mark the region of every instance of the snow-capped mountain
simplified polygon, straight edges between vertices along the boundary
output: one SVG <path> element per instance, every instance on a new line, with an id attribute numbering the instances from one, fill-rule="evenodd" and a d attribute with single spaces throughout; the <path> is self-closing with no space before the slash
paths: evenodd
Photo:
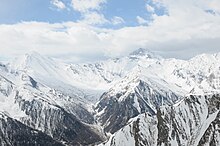
<path id="1" fill-rule="evenodd" d="M 214 130 L 218 118 L 213 119 L 203 118 L 214 114 L 204 112 L 211 107 L 211 99 L 218 103 L 220 102 L 217 94 L 220 90 L 220 53 L 216 54 L 205 54 L 199 55 L 189 60 L 182 60 L 171 58 L 167 59 L 160 56 L 145 49 L 139 49 L 126 56 L 93 63 L 73 64 L 64 63 L 52 58 L 47 57 L 35 52 L 28 53 L 17 58 L 8 64 L 4 64 L 0 63 L 0 111 L 3 123 L 9 118 L 11 122 L 7 125 L 0 127 L 0 132 L 5 133 L 5 129 L 9 130 L 8 132 L 11 137 L 0 135 L 0 140 L 6 143 L 13 143 L 12 138 L 16 133 L 11 134 L 10 130 L 13 130 L 13 123 L 25 128 L 24 136 L 29 133 L 35 140 L 43 134 L 48 145 L 55 143 L 62 145 L 112 145 L 117 146 L 126 145 L 197 145 L 208 141 L 209 132 L 214 135 L 219 133 Z M 199 133 L 208 131 L 205 137 L 198 137 Z M 202 126 L 206 123 L 210 128 L 204 127 L 196 129 L 198 125 Z M 190 130 L 198 132 L 192 137 Z M 216 104 L 215 112 L 220 107 Z M 24 141 L 27 143 L 31 143 L 35 141 Z M 163 124 L 159 129 L 158 124 Z M 215 140 L 209 140 L 218 144 Z M 171 120 L 174 124 L 169 125 Z M 192 142 L 188 141 L 189 137 Z"/>
<path id="2" fill-rule="evenodd" d="M 216 54 L 212 55 L 203 56 L 198 56 L 188 61 L 185 61 L 173 59 L 162 59 L 157 57 L 153 58 L 146 54 L 146 59 L 142 53 L 133 53 L 136 54 L 141 54 L 140 57 L 144 60 L 139 60 L 136 67 L 131 70 L 129 74 L 122 79 L 113 86 L 108 91 L 103 94 L 100 100 L 96 105 L 97 117 L 99 121 L 106 131 L 113 133 L 120 129 L 121 127 L 125 126 L 129 119 L 133 118 L 142 113 L 148 112 L 151 114 L 155 114 L 158 107 L 162 105 L 172 105 L 186 95 L 191 93 L 195 94 L 199 94 L 203 95 L 204 93 L 214 91 L 211 79 L 210 81 L 210 76 L 213 72 L 217 72 L 219 69 L 219 65 L 220 61 Z M 203 65 L 199 65 L 201 61 Z"/>
<path id="3" fill-rule="evenodd" d="M 185 98 L 181 101 L 171 106 L 162 107 L 157 109 L 157 114 L 152 116 L 151 114 L 147 113 L 142 114 L 134 118 L 130 119 L 127 125 L 122 128 L 110 137 L 108 141 L 99 145 L 102 146 L 157 146 L 167 145 L 176 146 L 198 146 L 211 145 L 220 146 L 220 134 L 219 130 L 220 126 L 219 120 L 220 112 L 220 98 L 219 94 L 215 95 L 191 95 Z"/>
<path id="4" fill-rule="evenodd" d="M 134 117 L 142 113 L 148 112 L 153 115 L 156 113 L 156 109 L 160 106 L 164 104 L 165 105 L 169 105 L 173 104 L 178 100 L 182 98 L 181 94 L 177 92 L 179 87 L 175 85 L 171 85 L 164 81 L 158 80 L 159 79 L 152 76 L 145 76 L 145 69 L 139 67 L 134 70 L 107 92 L 103 94 L 101 98 L 96 107 L 97 112 L 97 117 L 104 127 L 106 131 L 113 133 L 123 127 L 127 123 L 129 119 Z"/>
<path id="5" fill-rule="evenodd" d="M 60 143 L 71 145 L 86 145 L 94 143 L 100 141 L 104 138 L 101 134 L 101 130 L 94 124 L 96 123 L 91 110 L 91 106 L 81 96 L 70 96 L 63 94 L 58 91 L 40 83 L 36 81 L 25 73 L 23 72 L 12 72 L 15 70 L 9 70 L 6 66 L 2 66 L 0 73 L 0 90 L 1 92 L 0 111 L 9 117 L 15 119 L 27 127 L 35 129 L 44 133 L 48 135 L 52 140 L 62 142 Z"/>

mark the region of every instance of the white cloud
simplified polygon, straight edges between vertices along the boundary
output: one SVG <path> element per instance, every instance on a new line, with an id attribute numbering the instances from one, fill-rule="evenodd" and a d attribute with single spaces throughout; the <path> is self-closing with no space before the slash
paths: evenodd
<path id="1" fill-rule="evenodd" d="M 154 7 L 153 7 L 148 4 L 145 5 L 147 6 L 145 6 L 147 11 L 151 13 L 154 13 L 155 10 Z"/>
<path id="2" fill-rule="evenodd" d="M 23 54 L 28 51 L 33 50 L 46 55 L 58 55 L 63 56 L 71 54 L 74 56 L 79 57 L 88 56 L 88 58 L 96 56 L 104 56 L 103 50 L 100 48 L 103 48 L 102 43 L 96 31 L 91 27 L 87 25 L 80 23 L 74 23 L 70 22 L 68 23 L 54 24 L 35 22 L 23 22 L 23 23 L 11 25 L 0 25 L 0 37 L 5 37 L 0 40 L 0 51 L 1 56 L 16 56 L 19 54 Z"/>
<path id="3" fill-rule="evenodd" d="M 105 1 L 107 0 L 72 0 L 72 5 L 73 9 L 82 13 L 87 12 L 93 10 L 99 10 L 101 9 L 101 5 L 107 2 Z"/>
<path id="4" fill-rule="evenodd" d="M 104 16 L 104 15 L 97 12 L 89 12 L 91 13 L 86 13 L 83 15 L 83 19 L 78 22 L 81 22 L 92 25 L 101 25 L 109 22 Z"/>
<path id="5" fill-rule="evenodd" d="M 65 9 L 66 7 L 66 6 L 62 1 L 58 0 L 51 0 L 51 3 L 59 9 Z"/>
<path id="6" fill-rule="evenodd" d="M 123 18 L 118 16 L 114 16 L 111 20 L 111 21 L 113 25 L 117 25 L 125 23 L 124 19 Z"/>
<path id="7" fill-rule="evenodd" d="M 100 11 L 102 7 L 102 5 L 106 3 L 106 0 L 71 0 L 72 8 L 76 11 L 80 12 L 81 13 L 81 17 L 82 19 L 78 21 L 81 22 L 86 23 L 92 25 L 101 25 L 109 22 L 105 17 Z"/>
<path id="8" fill-rule="evenodd" d="M 141 25 L 147 24 L 149 22 L 143 18 L 139 16 L 136 17 L 138 23 Z"/>
<path id="9" fill-rule="evenodd" d="M 196 1 L 188 0 L 183 1 L 179 0 L 175 1 L 171 0 L 163 0 L 162 3 L 166 8 L 169 14 L 161 16 L 153 15 L 153 21 L 148 26 L 126 27 L 114 30 L 110 29 L 93 27 L 84 23 L 76 23 L 70 22 L 54 24 L 35 22 L 24 22 L 12 25 L 0 25 L 0 52 L 1 56 L 8 56 L 21 54 L 30 50 L 35 50 L 43 54 L 60 56 L 60 57 L 69 55 L 70 56 L 77 57 L 82 60 L 88 59 L 91 60 L 102 58 L 105 56 L 114 56 L 123 55 L 131 51 L 140 47 L 148 48 L 159 52 L 165 56 L 181 58 L 188 58 L 200 53 L 207 53 L 220 52 L 220 16 L 208 13 L 204 10 L 216 8 L 212 4 L 213 1 L 205 1 L 200 0 Z"/>

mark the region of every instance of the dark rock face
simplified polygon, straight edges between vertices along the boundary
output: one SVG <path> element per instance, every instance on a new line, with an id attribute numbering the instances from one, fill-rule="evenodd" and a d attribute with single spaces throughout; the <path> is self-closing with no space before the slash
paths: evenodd
<path id="1" fill-rule="evenodd" d="M 104 113 L 99 116 L 98 117 L 99 121 L 104 125 L 105 131 L 113 133 L 115 132 L 124 126 L 125 126 L 129 119 L 130 119 L 142 113 L 148 112 L 153 115 L 157 114 L 156 113 L 156 108 L 162 105 L 162 104 L 166 104 L 168 105 L 173 103 L 179 98 L 173 93 L 172 92 L 168 98 L 168 93 L 164 95 L 163 95 L 158 91 L 154 90 L 152 95 L 151 91 L 152 92 L 148 84 L 142 81 L 140 81 L 138 85 L 135 89 L 135 93 L 130 93 L 121 101 L 119 101 L 119 98 L 125 95 L 125 93 L 119 93 L 115 95 L 111 95 L 110 96 L 108 92 L 102 95 L 101 99 L 96 108 L 99 112 L 103 110 L 105 111 Z M 134 105 L 135 103 L 135 99 L 136 99 L 139 105 L 139 109 Z"/>
<path id="2" fill-rule="evenodd" d="M 220 116 L 219 108 L 220 102 L 220 95 L 196 96 L 192 95 L 187 98 L 178 106 L 170 107 L 157 112 L 158 126 L 157 124 L 158 130 L 158 145 L 170 145 L 174 144 L 170 141 L 175 141 L 175 144 L 179 146 L 184 145 L 197 145 L 201 146 L 206 145 L 217 146 L 220 144 L 219 140 L 220 136 L 220 120 L 219 122 Z M 218 115 L 215 117 L 216 113 Z"/>
<path id="3" fill-rule="evenodd" d="M 37 99 L 34 99 L 30 101 L 26 101 L 22 99 L 18 95 L 17 100 L 18 104 L 19 102 L 20 109 L 24 111 L 27 116 L 27 117 L 22 118 L 21 121 L 25 124 L 35 129 L 37 129 L 49 135 L 58 141 L 62 141 L 66 144 L 71 145 L 86 145 L 94 143 L 102 140 L 100 136 L 96 133 L 90 129 L 90 127 L 85 125 L 78 120 L 75 116 L 67 112 L 62 108 L 58 106 L 52 104 L 45 101 L 41 101 Z"/>
<path id="4" fill-rule="evenodd" d="M 219 146 L 220 144 L 220 140 L 219 142 L 220 136 L 219 137 L 220 131 L 220 112 L 219 112 L 215 120 L 209 125 L 208 129 L 207 129 L 199 142 L 199 146 L 203 146 L 207 145 L 214 146 Z"/>
<path id="5" fill-rule="evenodd" d="M 200 141 L 199 142 L 199 146 L 203 146 L 207 145 L 214 146 L 219 146 L 220 144 L 220 113 L 219 111 L 214 121 L 211 122 L 211 123 L 203 135 Z M 213 99 L 209 99 L 208 102 L 210 103 L 209 112 L 211 114 L 217 110 L 219 110 L 220 108 L 220 96 L 218 95 L 217 96 L 215 94 Z"/>
<path id="6" fill-rule="evenodd" d="M 31 128 L 27 126 L 16 120 L 14 120 L 11 118 L 1 113 L 0 114 L 0 145 L 3 146 L 45 146 L 53 145 L 56 146 L 62 146 L 64 145 L 56 141 L 51 137 L 37 130 Z"/>
<path id="7" fill-rule="evenodd" d="M 166 124 L 165 120 L 162 118 L 162 114 L 160 110 L 161 109 L 158 109 L 157 113 L 157 117 L 158 125 L 157 123 L 158 133 L 158 138 L 157 143 L 159 146 L 163 143 L 167 143 L 169 138 L 169 128 Z"/>
<path id="8" fill-rule="evenodd" d="M 137 117 L 133 118 L 127 125 L 112 135 L 108 142 L 104 142 L 102 146 L 119 146 L 122 144 L 128 145 L 132 142 L 136 146 L 186 146 L 220 146 L 220 95 L 191 95 L 178 103 L 170 106 L 163 106 L 157 109 L 157 114 L 155 115 L 142 114 Z"/>
<path id="9" fill-rule="evenodd" d="M 102 109 L 106 108 L 105 111 L 105 112 L 100 118 L 101 124 L 102 122 L 104 126 L 105 125 L 105 131 L 109 131 L 109 132 L 113 133 L 120 129 L 121 127 L 125 126 L 125 125 L 129 119 L 130 118 L 135 116 L 138 115 L 138 111 L 132 105 L 132 101 L 128 99 L 127 99 L 122 103 L 118 102 L 115 98 L 112 97 L 107 100 L 106 99 L 101 101 L 98 106 L 99 106 L 98 108 Z M 109 124 L 105 124 L 109 121 L 111 122 Z"/>
<path id="10" fill-rule="evenodd" d="M 18 111 L 9 112 L 8 116 L 9 120 L 12 120 L 15 124 L 19 121 L 22 126 L 16 127 L 16 133 L 14 133 L 13 127 L 11 127 L 5 133 L 4 129 L 8 127 L 7 123 L 2 122 L 2 135 L 0 132 L 0 138 L 2 142 L 2 145 L 19 145 L 23 146 L 28 145 L 57 145 L 52 143 L 58 141 L 63 144 L 70 145 L 87 145 L 102 141 L 104 136 L 99 136 L 101 135 L 98 130 L 92 127 L 95 122 L 94 116 L 82 104 L 86 103 L 82 101 L 78 101 L 79 97 L 77 98 L 67 96 L 61 93 L 43 85 L 34 80 L 34 79 L 26 74 L 21 74 L 19 77 L 20 84 L 16 85 L 8 79 L 0 75 L 0 100 L 8 104 L 6 110 L 10 109 L 10 106 L 15 106 Z M 28 137 L 30 132 L 25 133 L 27 128 L 27 127 L 33 131 L 37 131 L 39 134 L 35 136 L 36 134 L 31 137 Z M 23 113 L 17 117 L 17 121 L 13 119 L 15 112 Z M 45 139 L 40 140 L 41 136 L 47 137 L 51 139 L 51 143 Z M 5 111 L 5 109 L 1 107 L 1 111 Z M 8 132 L 10 137 L 4 134 Z M 40 89 L 43 89 L 47 88 L 45 92 Z M 22 137 L 22 134 L 27 136 Z M 28 140 L 33 138 L 33 141 Z M 10 125 L 8 126 L 15 126 L 14 125 Z M 7 138 L 10 140 L 6 141 Z M 3 113 L 7 113 L 7 111 Z"/>

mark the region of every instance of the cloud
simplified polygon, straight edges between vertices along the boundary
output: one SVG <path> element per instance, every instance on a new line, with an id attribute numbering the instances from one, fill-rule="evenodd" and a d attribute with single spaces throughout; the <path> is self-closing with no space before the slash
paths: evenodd
<path id="1" fill-rule="evenodd" d="M 73 0 L 71 1 L 72 7 L 75 11 L 77 11 L 81 14 L 81 18 L 83 18 L 78 22 L 88 23 L 86 24 L 95 25 L 101 25 L 109 22 L 105 17 L 100 11 L 102 7 L 102 5 L 106 3 L 106 0 Z"/>
<path id="2" fill-rule="evenodd" d="M 124 19 L 123 18 L 118 16 L 114 16 L 111 20 L 111 21 L 113 25 L 117 25 L 125 23 Z"/>
<path id="3" fill-rule="evenodd" d="M 91 61 L 110 56 L 115 57 L 125 55 L 134 50 L 140 47 L 144 48 L 148 48 L 159 53 L 166 57 L 184 58 L 189 58 L 200 53 L 209 53 L 220 52 L 220 15 L 209 13 L 205 10 L 214 10 L 217 14 L 217 9 L 212 3 L 217 1 L 207 1 L 201 0 L 195 1 L 187 0 L 183 1 L 179 0 L 175 1 L 171 0 L 156 0 L 167 9 L 167 15 L 160 16 L 152 13 L 153 21 L 146 25 L 131 27 L 125 27 L 117 29 L 113 29 L 101 28 L 89 25 L 87 23 L 75 22 L 68 22 L 51 24 L 39 22 L 23 22 L 11 25 L 0 25 L 0 52 L 1 56 L 15 56 L 29 51 L 30 50 L 35 50 L 42 54 L 54 56 L 62 58 L 75 57 L 79 61 Z"/>
<path id="4" fill-rule="evenodd" d="M 97 58 L 104 56 L 104 51 L 100 48 L 103 48 L 102 43 L 98 34 L 93 28 L 87 25 L 79 23 L 68 22 L 64 23 L 52 24 L 40 22 L 22 22 L 22 23 L 11 25 L 0 25 L 0 37 L 4 37 L 0 42 L 1 43 L 0 48 L 1 56 L 16 56 L 20 54 L 23 54 L 31 50 L 33 50 L 45 55 L 59 56 L 63 56 L 70 55 L 80 58 L 94 58 L 94 56 L 100 56 Z"/>
<path id="5" fill-rule="evenodd" d="M 152 5 L 146 4 L 146 6 L 145 6 L 147 11 L 151 13 L 154 13 L 155 10 L 154 7 L 150 6 Z"/>
<path id="6" fill-rule="evenodd" d="M 79 12 L 84 13 L 90 11 L 99 10 L 101 9 L 101 5 L 105 4 L 106 2 L 106 0 L 72 0 L 72 6 L 74 10 Z"/>
<path id="7" fill-rule="evenodd" d="M 138 24 L 143 25 L 148 23 L 148 21 L 143 18 L 139 16 L 136 17 Z"/>
<path id="8" fill-rule="evenodd" d="M 51 3 L 60 10 L 61 8 L 61 10 L 66 8 L 66 6 L 62 1 L 58 0 L 51 0 Z"/>
<path id="9" fill-rule="evenodd" d="M 110 22 L 103 16 L 105 15 L 95 12 L 89 12 L 91 13 L 86 13 L 83 15 L 83 19 L 78 22 L 80 22 L 92 25 L 100 25 Z"/>

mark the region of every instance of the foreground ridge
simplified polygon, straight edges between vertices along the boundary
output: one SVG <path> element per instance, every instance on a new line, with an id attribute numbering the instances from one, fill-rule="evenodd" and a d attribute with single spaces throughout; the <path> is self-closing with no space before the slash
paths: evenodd
<path id="1" fill-rule="evenodd" d="M 145 146 L 154 146 L 169 145 L 173 146 L 190 145 L 197 145 L 201 146 L 206 145 L 220 145 L 220 130 L 220 123 L 219 119 L 220 113 L 220 94 L 214 95 L 206 95 L 200 96 L 194 95 L 190 95 L 180 102 L 172 106 L 168 106 L 157 109 L 157 114 L 152 116 L 148 113 L 142 114 L 130 120 L 128 124 L 124 127 L 111 136 L 108 141 L 99 146 L 132 146 L 136 145 Z"/>

